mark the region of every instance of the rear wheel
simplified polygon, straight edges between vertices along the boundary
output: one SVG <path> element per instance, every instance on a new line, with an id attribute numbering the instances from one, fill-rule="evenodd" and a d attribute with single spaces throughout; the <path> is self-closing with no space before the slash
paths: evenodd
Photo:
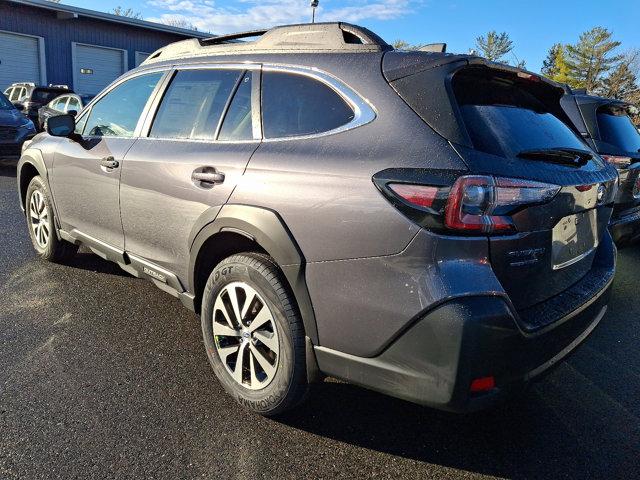
<path id="1" fill-rule="evenodd" d="M 37 254 L 42 258 L 48 261 L 57 262 L 63 262 L 67 260 L 75 254 L 77 250 L 77 246 L 58 238 L 55 228 L 55 218 L 51 200 L 50 194 L 45 183 L 40 176 L 35 176 L 31 181 L 28 187 L 26 195 L 25 208 L 30 237 Z"/>
<path id="2" fill-rule="evenodd" d="M 254 253 L 245 253 L 229 257 L 216 266 L 210 276 L 203 295 L 202 312 L 202 328 L 204 341 L 212 368 L 223 386 L 242 406 L 262 415 L 275 415 L 293 407 L 300 402 L 307 390 L 304 338 L 304 330 L 292 296 L 287 290 L 282 275 L 274 261 L 266 255 Z"/>

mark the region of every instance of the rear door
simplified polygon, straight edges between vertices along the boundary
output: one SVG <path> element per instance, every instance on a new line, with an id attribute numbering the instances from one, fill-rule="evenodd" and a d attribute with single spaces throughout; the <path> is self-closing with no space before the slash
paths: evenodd
<path id="1" fill-rule="evenodd" d="M 124 239 L 120 217 L 119 198 L 120 177 L 126 153 L 134 143 L 144 108 L 153 96 L 154 91 L 165 72 L 154 72 L 131 77 L 118 84 L 98 100 L 85 115 L 78 119 L 77 132 L 81 137 L 61 139 L 55 152 L 51 183 L 62 228 L 70 233 L 80 233 L 98 240 L 120 250 L 124 250 Z"/>
<path id="2" fill-rule="evenodd" d="M 145 123 L 144 134 L 128 152 L 122 172 L 120 201 L 127 253 L 175 273 L 179 278 L 186 279 L 192 237 L 205 225 L 213 220 L 232 192 L 253 153 L 261 142 L 259 128 L 254 135 L 252 106 L 257 100 L 254 85 L 259 85 L 260 66 L 245 65 L 241 68 L 220 66 L 178 69 L 167 82 L 163 94 L 159 95 Z"/>

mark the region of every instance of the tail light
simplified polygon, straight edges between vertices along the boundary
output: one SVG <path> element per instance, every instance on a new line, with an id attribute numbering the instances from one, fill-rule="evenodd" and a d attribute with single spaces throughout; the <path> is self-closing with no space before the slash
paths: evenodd
<path id="1" fill-rule="evenodd" d="M 600 155 L 606 162 L 611 164 L 619 168 L 628 168 L 630 165 L 632 160 L 630 157 L 610 155 Z"/>
<path id="2" fill-rule="evenodd" d="M 510 233 L 517 231 L 510 215 L 522 207 L 549 202 L 562 187 L 550 184 L 517 179 L 488 176 L 467 175 L 456 178 L 452 186 L 442 185 L 425 185 L 410 183 L 389 182 L 374 177 L 374 182 L 396 207 L 415 221 L 426 227 L 438 227 L 452 231 L 489 234 Z"/>

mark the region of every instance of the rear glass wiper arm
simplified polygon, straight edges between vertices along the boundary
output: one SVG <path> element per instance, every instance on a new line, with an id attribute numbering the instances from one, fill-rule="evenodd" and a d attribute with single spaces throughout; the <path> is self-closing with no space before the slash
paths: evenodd
<path id="1" fill-rule="evenodd" d="M 525 150 L 518 153 L 517 157 L 525 159 L 536 160 L 544 160 L 557 161 L 574 165 L 584 164 L 593 157 L 592 153 L 586 150 L 570 148 L 548 148 L 546 149 L 537 149 Z"/>

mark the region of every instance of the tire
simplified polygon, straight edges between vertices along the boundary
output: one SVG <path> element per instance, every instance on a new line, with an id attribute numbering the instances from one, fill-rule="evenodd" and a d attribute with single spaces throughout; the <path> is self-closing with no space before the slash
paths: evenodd
<path id="1" fill-rule="evenodd" d="M 41 258 L 50 262 L 63 263 L 69 260 L 77 252 L 78 246 L 58 238 L 56 229 L 55 214 L 52 205 L 51 196 L 46 184 L 40 176 L 35 176 L 30 182 L 26 193 L 25 210 L 30 238 L 37 255 Z"/>
<path id="2" fill-rule="evenodd" d="M 209 360 L 215 374 L 226 391 L 242 406 L 256 413 L 267 416 L 277 415 L 292 408 L 301 402 L 307 391 L 304 328 L 293 297 L 289 291 L 277 264 L 267 255 L 256 253 L 243 253 L 228 257 L 216 266 L 209 277 L 203 293 L 201 319 L 204 342 Z M 239 367 L 238 358 L 242 361 Z"/>

